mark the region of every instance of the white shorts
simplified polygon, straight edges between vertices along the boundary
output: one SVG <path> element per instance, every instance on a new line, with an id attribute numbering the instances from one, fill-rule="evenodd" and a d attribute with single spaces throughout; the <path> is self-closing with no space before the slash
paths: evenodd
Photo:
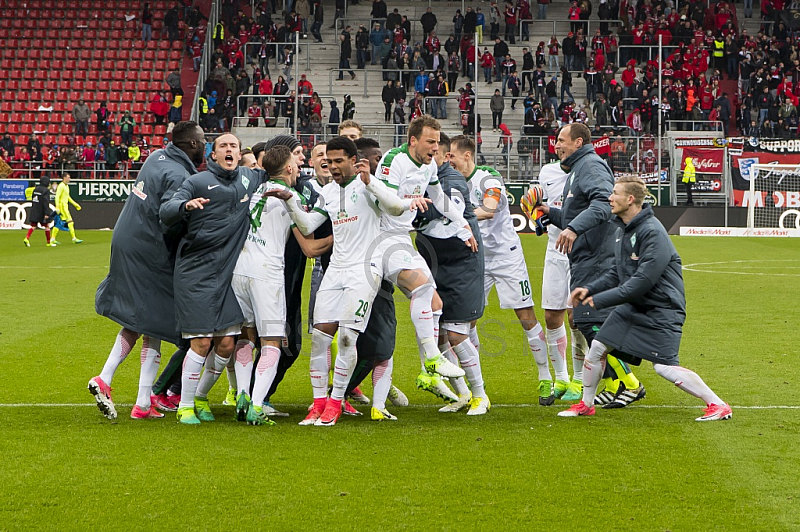
<path id="1" fill-rule="evenodd" d="M 347 328 L 361 332 L 365 330 L 371 314 L 373 301 L 380 287 L 381 275 L 374 271 L 365 272 L 362 268 L 344 269 L 331 266 L 327 269 L 317 293 L 313 317 L 315 324 L 324 323 L 336 323 Z"/>
<path id="2" fill-rule="evenodd" d="M 571 307 L 570 298 L 570 279 L 571 281 L 569 260 L 565 258 L 554 258 L 546 254 L 545 258 L 542 285 L 542 297 L 541 304 L 542 308 L 549 310 L 563 310 Z"/>
<path id="3" fill-rule="evenodd" d="M 182 333 L 182 339 L 205 338 L 223 337 L 230 336 L 235 336 L 241 334 L 241 325 L 233 325 L 223 330 L 211 332 L 212 333 Z"/>
<path id="4" fill-rule="evenodd" d="M 488 258 L 485 263 L 484 288 L 485 301 L 488 305 L 488 296 L 491 290 L 492 286 L 496 286 L 501 309 L 518 309 L 530 307 L 534 305 L 526 263 L 523 252 L 520 250 Z"/>
<path id="5" fill-rule="evenodd" d="M 463 335 L 468 336 L 470 331 L 470 322 L 443 322 L 439 325 L 444 330 Z"/>
<path id="6" fill-rule="evenodd" d="M 435 288 L 433 276 L 426 262 L 414 247 L 409 234 L 383 233 L 375 252 L 376 262 L 381 269 L 382 277 L 396 285 L 398 276 L 403 270 L 421 270 L 428 278 Z"/>
<path id="7" fill-rule="evenodd" d="M 234 274 L 232 280 L 232 288 L 244 316 L 244 327 L 256 327 L 259 337 L 286 337 L 286 309 L 284 283 L 284 279 L 268 281 L 238 274 Z"/>

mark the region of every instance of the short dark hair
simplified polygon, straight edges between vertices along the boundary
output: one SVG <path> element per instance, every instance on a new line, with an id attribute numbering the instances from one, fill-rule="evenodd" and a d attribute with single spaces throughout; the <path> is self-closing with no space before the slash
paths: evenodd
<path id="1" fill-rule="evenodd" d="M 327 142 L 326 148 L 328 152 L 342 150 L 349 157 L 358 157 L 358 150 L 354 141 L 347 137 L 341 136 L 337 136 Z"/>
<path id="2" fill-rule="evenodd" d="M 361 137 L 354 141 L 357 148 L 359 152 L 363 152 L 369 149 L 381 149 L 379 142 L 377 140 L 370 138 Z"/>
<path id="3" fill-rule="evenodd" d="M 266 141 L 262 141 L 255 144 L 251 147 L 252 152 L 256 159 L 258 161 L 262 153 L 265 151 L 266 147 Z"/>
<path id="4" fill-rule="evenodd" d="M 181 121 L 174 126 L 172 132 L 172 137 L 173 143 L 185 143 L 190 140 L 197 127 L 199 127 L 197 123 L 193 121 Z"/>
<path id="5" fill-rule="evenodd" d="M 444 132 L 440 132 L 440 138 L 439 142 L 440 148 L 441 148 L 445 149 L 442 151 L 449 151 L 450 146 L 451 144 L 451 140 L 449 136 L 445 133 Z"/>
<path id="6" fill-rule="evenodd" d="M 288 164 L 292 157 L 292 152 L 286 145 L 277 145 L 270 149 L 265 151 L 263 156 L 262 165 L 268 176 L 272 177 L 276 177 L 282 174 L 285 167 Z"/>

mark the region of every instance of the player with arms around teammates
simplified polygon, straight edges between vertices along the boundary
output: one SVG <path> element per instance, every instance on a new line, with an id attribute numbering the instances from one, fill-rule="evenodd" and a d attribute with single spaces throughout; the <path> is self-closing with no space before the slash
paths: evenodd
<path id="1" fill-rule="evenodd" d="M 315 326 L 312 335 L 311 373 L 314 404 L 302 425 L 330 426 L 336 424 L 341 414 L 342 404 L 357 358 L 356 341 L 368 323 L 374 298 L 380 285 L 379 257 L 374 244 L 378 240 L 382 215 L 398 216 L 409 210 L 424 208 L 426 201 L 421 198 L 402 200 L 380 181 L 370 178 L 368 162 L 364 160 L 357 163 L 357 149 L 353 141 L 344 137 L 336 137 L 327 143 L 326 159 L 334 181 L 324 187 L 321 194 L 324 199 L 309 214 L 300 206 L 296 195 L 286 199 L 292 218 L 302 234 L 310 234 L 328 218 L 332 220 L 334 245 L 330 263 L 318 291 L 314 313 Z M 327 379 L 326 362 L 328 348 L 337 329 L 339 330 L 339 353 L 336 359 L 331 397 L 327 398 Z M 323 366 L 315 371 L 317 362 Z"/>
<path id="2" fill-rule="evenodd" d="M 464 377 L 464 371 L 444 357 L 439 350 L 435 330 L 442 308 L 441 300 L 436 292 L 433 277 L 425 261 L 414 248 L 409 234 L 412 230 L 415 213 L 406 212 L 399 216 L 394 216 L 384 213 L 381 218 L 381 233 L 377 249 L 383 277 L 398 286 L 411 301 L 411 318 L 416 334 L 423 374 L 437 373 L 444 377 Z M 438 166 L 433 158 L 438 150 L 441 126 L 437 120 L 424 114 L 409 124 L 408 142 L 387 152 L 378 165 L 378 177 L 403 200 L 421 199 L 427 193 L 435 208 L 453 223 L 458 229 L 457 235 L 472 251 L 477 251 L 477 243 L 468 224 L 461 214 L 451 205 L 449 199 L 444 193 L 437 177 Z"/>

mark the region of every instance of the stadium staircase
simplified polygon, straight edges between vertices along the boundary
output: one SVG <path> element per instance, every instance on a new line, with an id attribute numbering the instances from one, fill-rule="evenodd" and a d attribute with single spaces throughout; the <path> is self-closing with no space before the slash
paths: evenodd
<path id="1" fill-rule="evenodd" d="M 155 91 L 169 90 L 164 80 L 174 68 L 181 68 L 186 101 L 193 101 L 197 74 L 192 72 L 191 58 L 184 54 L 184 40 L 170 42 L 160 39 L 164 13 L 174 4 L 164 1 L 150 1 L 153 18 L 153 39 L 146 44 L 142 41 L 139 23 L 144 3 L 140 0 L 116 0 L 112 5 L 104 0 L 77 0 L 69 3 L 50 0 L 4 0 L 0 16 L 0 134 L 10 133 L 19 147 L 26 144 L 30 135 L 40 132 L 43 145 L 67 144 L 75 129 L 72 107 L 81 97 L 94 112 L 104 100 L 116 119 L 126 110 L 131 110 L 137 124 L 136 133 L 152 144 L 160 144 L 159 139 L 166 134 L 166 125 L 155 126 L 148 107 Z M 92 115 L 87 136 L 74 138 L 77 145 L 96 140 L 98 136 L 95 121 Z M 206 14 L 211 0 L 203 0 L 195 3 Z M 37 112 L 40 104 L 52 104 L 53 112 Z M 188 118 L 192 106 L 184 104 L 184 117 Z M 136 17 L 127 21 L 126 15 Z"/>

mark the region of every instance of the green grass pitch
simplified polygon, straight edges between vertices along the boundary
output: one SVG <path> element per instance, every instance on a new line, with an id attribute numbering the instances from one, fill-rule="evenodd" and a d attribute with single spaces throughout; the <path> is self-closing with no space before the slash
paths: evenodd
<path id="1" fill-rule="evenodd" d="M 620 411 L 599 410 L 595 418 L 563 419 L 555 415 L 564 406 L 535 407 L 536 369 L 512 312 L 500 310 L 494 295 L 487 310 L 483 339 L 483 369 L 493 409 L 483 418 L 438 414 L 436 398 L 413 388 L 419 364 L 405 300 L 398 294 L 398 338 L 394 382 L 409 395 L 413 407 L 390 408 L 400 421 L 376 423 L 366 417 L 347 418 L 334 428 L 298 427 L 310 397 L 306 359 L 296 363 L 273 400 L 293 415 L 271 427 L 249 427 L 232 421 L 232 407 L 216 406 L 217 422 L 196 427 L 177 426 L 174 416 L 143 422 L 129 419 L 130 406 L 119 407 L 119 423 L 111 424 L 98 413 L 85 385 L 101 369 L 119 326 L 94 314 L 94 290 L 107 271 L 111 232 L 80 232 L 84 244 L 45 248 L 43 233 L 35 232 L 30 249 L 24 248 L 20 231 L 0 231 L 0 450 L 0 530 L 35 529 L 186 530 L 499 530 L 744 530 L 800 530 L 800 468 L 797 457 L 800 423 L 798 287 L 800 283 L 800 245 L 793 239 L 674 239 L 685 266 L 688 308 L 681 353 L 683 364 L 695 370 L 735 408 L 732 421 L 703 424 L 692 421 L 701 411 L 699 402 L 659 378 L 647 363 L 635 371 L 649 391 L 644 402 Z M 137 348 L 114 379 L 115 402 L 127 406 L 135 401 L 139 369 Z M 524 234 L 523 241 L 533 287 L 540 287 L 545 239 Z M 211 394 L 212 403 L 220 403 L 227 387 L 225 376 Z"/>

